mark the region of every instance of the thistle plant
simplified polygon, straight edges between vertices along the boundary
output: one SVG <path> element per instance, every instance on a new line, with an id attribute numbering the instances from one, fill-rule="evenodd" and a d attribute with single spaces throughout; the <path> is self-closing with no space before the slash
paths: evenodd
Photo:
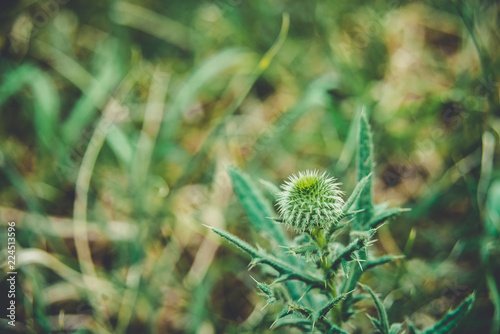
<path id="1" fill-rule="evenodd" d="M 410 321 L 390 323 L 387 311 L 381 300 L 371 287 L 360 282 L 364 273 L 386 263 L 397 260 L 399 256 L 391 255 L 375 256 L 369 249 L 379 228 L 390 218 L 406 210 L 399 208 L 389 208 L 384 204 L 374 205 L 372 187 L 373 151 L 370 126 L 364 113 L 359 116 L 357 160 L 357 184 L 350 196 L 344 201 L 340 183 L 325 172 L 307 171 L 293 175 L 279 188 L 272 191 L 276 199 L 276 212 L 248 176 L 236 168 L 230 168 L 230 173 L 235 191 L 246 210 L 254 228 L 270 240 L 270 250 L 255 247 L 227 231 L 213 227 L 213 231 L 240 248 L 252 258 L 249 269 L 259 265 L 273 268 L 266 281 L 256 281 L 256 287 L 267 299 L 267 304 L 280 304 L 281 308 L 270 328 L 293 325 L 306 332 L 323 333 L 346 333 L 346 323 L 350 323 L 350 327 L 357 327 L 353 322 L 354 306 L 363 299 L 371 298 L 378 313 L 378 317 L 370 317 L 376 331 L 383 334 L 412 333 L 452 333 L 469 311 L 474 301 L 474 294 L 465 299 L 461 305 L 447 314 L 443 319 L 430 328 L 422 330 L 414 327 Z M 297 235 L 293 240 L 283 231 L 291 227 Z M 341 234 L 347 235 L 347 238 L 339 238 Z M 274 218 L 277 210 L 279 217 Z"/>

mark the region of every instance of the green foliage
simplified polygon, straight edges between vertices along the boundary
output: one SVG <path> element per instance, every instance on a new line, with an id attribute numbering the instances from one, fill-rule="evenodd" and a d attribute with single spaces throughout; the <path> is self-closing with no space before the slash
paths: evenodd
<path id="1" fill-rule="evenodd" d="M 343 209 L 344 214 L 347 215 L 347 214 L 352 212 L 358 204 L 359 199 L 362 193 L 364 194 L 365 192 L 365 188 L 368 187 L 371 181 L 371 173 L 361 178 L 363 179 L 360 179 L 352 193 L 349 198 L 345 203 Z"/>
<path id="2" fill-rule="evenodd" d="M 387 313 L 383 304 L 379 297 L 376 295 L 370 287 L 361 284 L 364 290 L 368 291 L 375 304 L 379 316 L 378 320 L 369 316 L 372 322 L 381 334 L 389 334 L 390 330 L 389 327 L 389 323 Z"/>
<path id="3" fill-rule="evenodd" d="M 358 127 L 359 131 L 358 140 L 357 169 L 357 179 L 359 184 L 366 176 L 367 179 L 366 184 L 360 193 L 357 205 L 357 210 L 363 210 L 359 213 L 359 217 L 354 224 L 357 224 L 356 229 L 362 230 L 363 229 L 369 228 L 369 222 L 372 217 L 373 209 L 372 182 L 373 158 L 373 147 L 371 130 L 367 118 L 365 111 L 363 110 L 360 115 L 360 119 Z"/>
<path id="4" fill-rule="evenodd" d="M 34 113 L 33 118 L 36 132 L 39 139 L 47 148 L 51 148 L 52 146 L 57 144 L 54 140 L 54 134 L 58 133 L 58 125 L 60 110 L 60 102 L 55 85 L 51 78 L 46 74 L 31 64 L 25 64 L 6 73 L 0 89 L 0 108 L 13 95 L 21 91 L 24 86 L 28 86 L 32 92 Z"/>
<path id="5" fill-rule="evenodd" d="M 258 334 L 299 332 L 412 334 L 412 327 L 422 332 L 451 331 L 456 334 L 500 333 L 500 293 L 498 276 L 500 265 L 500 145 L 499 62 L 500 46 L 498 1 L 272 1 L 65 1 L 2 1 L 0 12 L 0 238 L 5 242 L 5 222 L 16 221 L 18 279 L 16 296 L 19 330 L 31 333 L 247 333 Z M 341 181 L 343 207 L 334 224 L 310 224 L 307 233 L 288 228 L 278 209 L 279 184 L 294 172 L 319 169 Z M 472 309 L 466 315 L 465 308 L 454 309 L 472 290 L 478 292 Z M 7 252 L 0 246 L 0 281 L 6 277 Z M 247 274 L 246 261 L 230 252 L 233 246 L 249 258 L 254 283 Z M 5 320 L 0 320 L 0 332 L 8 331 Z M 370 288 L 381 300 L 371 297 Z"/>
<path id="6" fill-rule="evenodd" d="M 397 333 L 402 327 L 401 323 L 390 324 L 385 307 L 380 299 L 369 286 L 359 283 L 363 273 L 400 257 L 392 255 L 386 255 L 376 258 L 369 258 L 367 254 L 379 226 L 389 218 L 406 210 L 399 208 L 388 208 L 383 203 L 374 207 L 371 186 L 373 171 L 372 134 L 364 111 L 359 118 L 358 183 L 348 200 L 342 206 L 342 217 L 353 216 L 353 219 L 343 224 L 329 226 L 317 225 L 313 228 L 299 229 L 299 237 L 292 241 L 284 238 L 279 232 L 278 225 L 273 224 L 269 217 L 273 215 L 270 206 L 248 176 L 241 171 L 233 167 L 229 170 L 233 183 L 233 187 L 255 228 L 261 232 L 266 231 L 273 237 L 295 257 L 285 257 L 281 254 L 275 255 L 254 247 L 237 237 L 219 228 L 211 227 L 213 231 L 238 247 L 251 256 L 251 269 L 256 265 L 268 265 L 278 272 L 271 286 L 257 281 L 257 287 L 267 298 L 267 303 L 277 303 L 282 305 L 282 312 L 278 314 L 271 327 L 294 326 L 311 332 L 318 331 L 325 333 L 343 333 L 343 323 L 348 322 L 353 314 L 352 307 L 364 297 L 356 293 L 358 284 L 368 292 L 375 304 L 379 319 L 369 317 L 379 333 L 386 334 Z M 283 217 L 283 201 L 290 201 L 287 196 L 293 191 L 295 197 L 304 196 L 304 201 L 308 200 L 311 191 L 315 191 L 315 201 L 336 201 L 336 197 L 325 191 L 317 191 L 323 183 L 317 184 L 318 174 L 305 173 L 292 178 L 278 195 L 280 211 Z M 446 333 L 456 328 L 460 320 L 465 317 L 472 306 L 475 297 L 471 296 L 457 309 L 449 313 L 431 329 L 419 333 Z M 272 287 L 290 281 L 299 281 L 305 284 L 302 296 L 297 300 L 291 292 L 286 293 L 284 298 L 277 298 Z M 349 229 L 350 240 L 349 244 L 343 244 L 335 238 L 342 229 Z M 292 206 L 289 210 L 294 214 L 285 214 L 283 222 L 288 219 L 303 219 L 302 214 L 294 215 L 300 209 Z M 309 302 L 305 303 L 303 296 L 308 296 Z"/>
<path id="7" fill-rule="evenodd" d="M 231 242 L 250 255 L 252 259 L 252 267 L 257 264 L 270 266 L 279 273 L 272 285 L 292 280 L 300 281 L 306 284 L 303 295 L 300 299 L 277 300 L 269 286 L 258 282 L 259 289 L 267 295 L 268 303 L 279 302 L 283 304 L 283 312 L 276 317 L 275 325 L 280 326 L 287 324 L 301 328 L 318 329 L 324 332 L 341 332 L 342 322 L 349 319 L 350 311 L 341 306 L 347 299 L 353 305 L 352 295 L 354 288 L 346 291 L 345 287 L 355 286 L 363 271 L 395 259 L 395 257 L 387 256 L 364 263 L 368 246 L 372 245 L 376 229 L 363 227 L 359 230 L 352 228 L 350 244 L 343 245 L 335 240 L 333 231 L 337 231 L 349 226 L 378 226 L 380 222 L 401 211 L 400 209 L 383 210 L 373 215 L 370 179 L 372 174 L 371 165 L 371 133 L 364 113 L 360 119 L 360 138 L 359 161 L 369 161 L 360 165 L 359 183 L 342 208 L 344 216 L 353 215 L 355 223 L 330 227 L 318 225 L 313 229 L 304 230 L 304 238 L 291 242 L 281 237 L 277 230 L 277 226 L 268 218 L 273 215 L 268 204 L 255 186 L 244 173 L 232 167 L 229 172 L 233 181 L 233 187 L 257 231 L 266 231 L 282 245 L 287 247 L 290 254 L 296 255 L 296 259 L 286 258 L 279 259 L 263 250 L 257 249 L 239 238 L 223 230 L 213 227 L 213 231 Z M 366 287 L 375 300 L 380 316 L 380 321 L 373 320 L 375 325 L 385 334 L 389 334 L 389 326 L 385 309 L 370 289 Z M 344 272 L 342 295 L 337 293 L 337 277 L 342 267 Z M 327 192 L 321 192 L 317 201 L 332 201 L 336 199 Z M 309 178 L 297 179 L 302 188 L 310 186 L 315 179 Z M 325 304 L 320 304 L 316 297 L 322 295 L 332 300 Z M 313 302 L 309 304 L 303 304 L 302 299 L 307 294 Z M 287 185 L 290 189 L 284 189 L 285 194 L 293 190 L 295 186 L 291 183 Z M 299 320 L 288 319 L 292 315 L 298 316 Z M 369 211 L 364 210 L 366 203 L 370 206 Z M 355 212 L 349 211 L 353 207 L 358 208 Z M 356 271 L 350 275 L 353 265 Z M 295 196 L 304 195 L 302 191 Z M 299 261 L 299 267 L 294 266 Z M 302 268 L 308 268 L 305 272 Z"/>
<path id="8" fill-rule="evenodd" d="M 320 278 L 308 273 L 303 272 L 300 268 L 294 267 L 293 264 L 287 263 L 269 254 L 262 250 L 259 250 L 255 248 L 239 238 L 223 230 L 216 228 L 210 228 L 216 233 L 233 243 L 247 253 L 252 257 L 251 267 L 252 267 L 258 264 L 264 264 L 268 265 L 277 271 L 280 275 L 277 277 L 276 282 L 282 282 L 290 280 L 298 280 L 303 282 L 312 287 L 322 287 L 323 282 Z"/>
<path id="9" fill-rule="evenodd" d="M 500 180 L 497 179 L 492 182 L 489 189 L 486 200 L 486 213 L 484 218 L 485 232 L 483 239 L 481 250 L 483 261 L 486 267 L 486 280 L 489 291 L 490 291 L 491 299 L 495 309 L 490 333 L 494 333 L 500 331 L 500 290 L 498 280 L 496 280 L 494 272 L 498 258 L 495 254 L 498 254 L 500 249 L 498 241 L 500 234 L 500 202 L 498 201 L 500 194 Z"/>
<path id="10" fill-rule="evenodd" d="M 233 184 L 234 190 L 245 209 L 251 222 L 256 230 L 262 233 L 269 234 L 270 240 L 275 240 L 281 245 L 286 244 L 286 236 L 282 230 L 273 222 L 272 217 L 275 215 L 269 202 L 265 199 L 263 195 L 250 178 L 236 167 L 231 167 L 229 171 Z"/>
<path id="11" fill-rule="evenodd" d="M 209 58 L 194 71 L 186 81 L 182 89 L 176 95 L 172 105 L 172 108 L 167 115 L 165 120 L 167 125 L 163 129 L 161 139 L 166 140 L 174 138 L 183 114 L 203 88 L 205 88 L 215 77 L 219 76 L 230 68 L 242 63 L 248 55 L 241 50 L 235 49 L 229 49 L 216 54 Z"/>
<path id="12" fill-rule="evenodd" d="M 417 330 L 411 326 L 415 334 L 440 334 L 453 333 L 454 330 L 457 329 L 462 319 L 465 318 L 470 311 L 474 303 L 475 299 L 475 292 L 469 296 L 455 309 L 450 311 L 439 321 L 435 325 L 430 328 L 423 330 Z"/>

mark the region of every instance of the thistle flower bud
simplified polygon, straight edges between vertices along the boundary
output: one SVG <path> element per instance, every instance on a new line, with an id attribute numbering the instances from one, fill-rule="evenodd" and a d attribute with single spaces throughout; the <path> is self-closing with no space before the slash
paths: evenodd
<path id="1" fill-rule="evenodd" d="M 297 175 L 291 175 L 288 180 L 280 187 L 284 190 L 278 194 L 278 211 L 282 218 L 284 223 L 300 232 L 308 231 L 310 232 L 317 227 L 327 228 L 332 224 L 336 224 L 342 213 L 342 209 L 344 202 L 341 196 L 343 193 L 339 188 L 340 183 L 335 183 L 336 179 L 328 177 L 325 172 L 321 173 L 316 170 L 312 171 L 308 170 Z"/>

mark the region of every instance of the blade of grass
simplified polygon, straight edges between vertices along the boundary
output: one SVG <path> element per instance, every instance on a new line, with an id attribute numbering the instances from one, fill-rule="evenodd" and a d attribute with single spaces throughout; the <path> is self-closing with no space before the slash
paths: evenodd
<path id="1" fill-rule="evenodd" d="M 190 161 L 183 174 L 176 183 L 174 187 L 184 184 L 188 180 L 189 180 L 196 169 L 207 156 L 211 147 L 226 123 L 228 117 L 235 113 L 242 104 L 257 80 L 270 65 L 272 61 L 285 42 L 288 32 L 290 21 L 288 13 L 284 13 L 283 16 L 281 30 L 275 42 L 271 47 L 264 55 L 250 75 L 250 76 L 241 92 L 237 96 L 226 110 L 223 115 L 210 133 L 194 157 Z"/>
<path id="2" fill-rule="evenodd" d="M 141 208 L 143 204 L 144 185 L 147 180 L 147 175 L 156 141 L 160 128 L 161 123 L 160 121 L 163 117 L 164 103 L 167 93 L 169 77 L 161 77 L 158 66 L 153 73 L 143 124 L 136 148 L 131 170 L 131 176 L 133 184 L 133 188 L 136 189 L 134 204 L 137 208 L 136 212 L 141 212 Z M 115 329 L 117 333 L 125 333 L 130 322 L 136 301 L 139 293 L 139 284 L 142 278 L 143 264 L 138 264 L 131 267 L 127 275 L 127 287 L 123 293 L 123 297 L 118 314 L 117 324 Z M 139 234 L 139 241 L 142 242 L 147 235 L 147 229 L 143 228 Z"/>
<path id="3" fill-rule="evenodd" d="M 34 112 L 33 119 L 33 123 L 38 137 L 43 144 L 48 148 L 54 148 L 56 141 L 54 140 L 56 136 L 60 110 L 60 102 L 56 87 L 50 76 L 49 76 L 34 66 L 28 63 L 9 71 L 5 74 L 4 81 L 0 88 L 0 107 L 12 96 L 22 89 L 25 86 L 29 86 L 33 97 L 33 108 Z"/>
<path id="4" fill-rule="evenodd" d="M 111 14 L 112 20 L 119 24 L 131 27 L 145 32 L 151 35 L 163 40 L 168 43 L 175 45 L 181 49 L 190 50 L 190 37 L 194 32 L 183 25 L 171 19 L 140 6 L 125 2 L 119 1 L 121 2 L 115 2 Z"/>
<path id="5" fill-rule="evenodd" d="M 97 277 L 90 250 L 87 235 L 87 223 L 88 191 L 90 186 L 90 182 L 96 162 L 98 156 L 108 132 L 111 128 L 112 120 L 116 118 L 116 114 L 121 109 L 116 104 L 116 99 L 110 99 L 91 137 L 83 158 L 77 177 L 75 189 L 75 199 L 73 207 L 73 221 L 75 245 L 78 260 L 80 267 L 86 278 L 88 277 L 93 278 Z M 90 296 L 89 300 L 95 309 L 99 309 L 96 306 L 102 303 L 102 295 Z M 111 326 L 105 312 L 100 312 L 97 316 L 101 323 L 111 329 Z M 85 283 L 92 289 L 92 280 L 85 279 Z"/>
<path id="6" fill-rule="evenodd" d="M 107 74 L 105 73 L 95 77 L 76 61 L 61 51 L 41 41 L 37 40 L 35 44 L 40 52 L 44 61 L 53 67 L 61 76 L 65 78 L 79 89 L 84 94 L 77 103 L 80 107 L 71 112 L 78 112 L 85 111 L 83 115 L 74 116 L 73 125 L 66 122 L 63 126 L 68 129 L 61 131 L 71 132 L 71 129 L 78 130 L 79 126 L 84 126 L 84 124 L 79 125 L 79 120 L 89 118 L 86 114 L 91 114 L 90 119 L 95 111 L 92 109 L 103 111 L 103 103 L 99 103 L 100 99 L 88 98 L 89 91 L 94 91 L 98 92 L 100 88 L 109 86 L 109 83 L 103 82 L 103 77 Z M 133 153 L 132 147 L 127 137 L 120 128 L 114 128 L 106 138 L 108 144 L 120 162 L 126 167 L 130 166 Z M 135 67 L 127 74 L 127 78 L 122 81 L 121 91 L 129 91 L 134 83 L 137 72 L 140 71 L 140 67 Z M 76 131 L 71 137 L 63 149 L 65 149 L 67 154 L 78 138 L 80 132 Z M 104 52 L 104 68 L 106 65 L 106 59 L 111 56 L 105 54 L 110 51 L 105 49 Z M 109 98 L 109 96 L 102 94 L 103 98 Z M 59 161 L 66 161 L 62 157 Z M 115 105 L 120 105 L 115 100 Z M 60 168 L 66 166 L 61 164 Z M 128 85 L 131 87 L 123 87 Z"/>
<path id="7" fill-rule="evenodd" d="M 96 73 L 95 81 L 85 90 L 82 96 L 75 104 L 68 118 L 62 126 L 62 134 L 65 141 L 69 146 L 73 146 L 80 136 L 83 128 L 90 123 L 96 114 L 98 109 L 95 107 L 104 105 L 107 101 L 111 92 L 121 76 L 116 60 L 121 58 L 116 54 L 119 50 L 118 42 L 107 41 L 102 54 L 95 60 L 99 63 Z"/>
<path id="8" fill-rule="evenodd" d="M 273 125 L 262 134 L 257 140 L 252 151 L 251 155 L 248 159 L 249 162 L 253 161 L 256 157 L 263 158 L 267 152 L 271 151 L 275 142 L 283 136 L 285 132 L 294 126 L 303 115 L 312 109 L 326 105 L 328 100 L 328 95 L 327 93 L 330 88 L 335 86 L 335 82 L 331 77 L 327 75 L 313 81 L 307 88 L 304 94 L 294 106 L 288 111 L 284 113 L 275 121 Z"/>
<path id="9" fill-rule="evenodd" d="M 37 219 L 29 221 L 29 226 L 39 237 L 42 244 L 47 243 L 48 236 L 52 235 L 56 235 L 57 231 L 54 231 L 54 227 L 46 217 L 42 206 L 31 188 L 23 177 L 7 156 L 3 152 L 3 151 L 0 145 L 0 170 L 7 178 L 15 189 L 17 194 Z M 51 238 L 52 242 L 51 245 L 59 254 L 68 254 L 69 250 L 68 249 L 59 238 Z"/>
<path id="10" fill-rule="evenodd" d="M 229 69 L 237 65 L 242 64 L 248 54 L 238 49 L 231 48 L 220 52 L 210 57 L 195 70 L 186 81 L 182 88 L 174 97 L 171 105 L 167 106 L 168 110 L 165 116 L 160 136 L 161 142 L 169 142 L 175 139 L 176 134 L 179 130 L 180 124 L 183 114 L 191 105 L 196 98 L 200 91 L 213 81 L 217 77 Z"/>

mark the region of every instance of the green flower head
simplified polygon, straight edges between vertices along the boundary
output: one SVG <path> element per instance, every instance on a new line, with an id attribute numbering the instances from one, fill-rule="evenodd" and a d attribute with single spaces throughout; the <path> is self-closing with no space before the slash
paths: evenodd
<path id="1" fill-rule="evenodd" d="M 278 211 L 282 218 L 285 224 L 292 227 L 299 232 L 311 231 L 316 227 L 328 228 L 332 224 L 336 224 L 342 213 L 342 209 L 344 202 L 341 196 L 343 193 L 339 188 L 340 183 L 335 183 L 336 179 L 329 177 L 325 172 L 321 173 L 316 170 L 312 171 L 308 170 L 297 175 L 291 175 L 288 180 L 280 187 L 284 190 L 278 194 Z"/>

